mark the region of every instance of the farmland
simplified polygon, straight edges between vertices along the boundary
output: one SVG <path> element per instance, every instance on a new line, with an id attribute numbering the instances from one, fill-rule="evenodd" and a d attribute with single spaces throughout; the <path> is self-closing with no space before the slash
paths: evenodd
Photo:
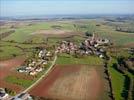
<path id="1" fill-rule="evenodd" d="M 22 90 L 22 87 L 19 86 L 15 84 L 11 84 L 8 82 L 4 81 L 6 77 L 10 76 L 10 74 L 11 76 L 14 71 L 14 69 L 22 64 L 23 64 L 25 59 L 22 57 L 16 57 L 18 58 L 14 58 L 10 60 L 8 60 L 0 61 L 0 77 L 1 75 L 0 80 L 0 87 L 9 88 L 15 91 L 16 92 L 20 92 L 18 91 Z"/>
<path id="2" fill-rule="evenodd" d="M 37 87 L 36 87 L 31 90 L 31 94 L 35 96 L 38 96 L 46 98 L 59 99 L 69 99 L 71 100 L 76 99 L 80 99 L 80 100 L 84 99 L 85 100 L 101 98 L 99 96 L 101 95 L 102 87 L 102 80 L 101 82 L 100 78 L 96 72 L 97 71 L 93 68 L 86 67 L 86 65 L 63 65 L 61 66 L 57 65 L 52 72 L 48 75 L 46 79 L 45 79 L 40 83 L 39 83 Z M 38 92 L 42 87 L 44 88 L 40 93 Z M 96 84 L 96 87 L 93 87 L 94 84 Z"/>
<path id="3" fill-rule="evenodd" d="M 0 27 L 0 35 L 13 30 L 15 31 L 1 38 L 0 43 L 0 76 L 2 76 L 0 80 L 0 87 L 6 87 L 11 89 L 18 93 L 27 88 L 31 85 L 43 75 L 47 70 L 51 64 L 50 61 L 46 68 L 35 77 L 33 76 L 29 76 L 26 74 L 19 73 L 15 70 L 25 64 L 28 59 L 32 59 L 35 58 L 36 60 L 38 55 L 36 53 L 45 48 L 53 53 L 62 41 L 69 41 L 74 43 L 78 45 L 85 41 L 88 37 L 85 33 L 87 32 L 91 35 L 94 33 L 97 38 L 105 38 L 109 39 L 112 44 L 111 47 L 107 47 L 105 48 L 107 55 L 110 58 L 107 62 L 107 69 L 104 66 L 106 61 L 95 55 L 85 55 L 61 53 L 57 54 L 57 59 L 54 68 L 46 77 L 41 80 L 38 85 L 34 87 L 28 92 L 33 96 L 38 99 L 38 97 L 54 99 L 68 100 L 87 100 L 91 99 L 96 100 L 111 100 L 109 81 L 108 77 L 105 71 L 108 70 L 109 75 L 111 84 L 113 91 L 113 97 L 117 100 L 124 100 L 130 97 L 127 95 L 131 94 L 131 89 L 125 86 L 129 84 L 126 81 L 128 76 L 131 82 L 134 76 L 130 69 L 133 69 L 132 63 L 126 70 L 125 68 L 125 73 L 121 73 L 116 67 L 120 66 L 118 61 L 119 57 L 124 57 L 123 59 L 129 62 L 128 59 L 134 56 L 128 53 L 129 49 L 134 47 L 134 34 L 133 32 L 134 24 L 133 20 L 127 20 L 123 22 L 118 22 L 118 20 L 113 22 L 104 18 L 96 18 L 92 19 L 63 19 L 53 20 L 33 21 L 29 20 L 29 21 L 8 22 Z M 121 28 L 121 31 L 117 30 L 117 26 Z M 37 92 L 42 89 L 41 93 Z M 128 31 L 129 28 L 131 32 Z M 113 66 L 116 64 L 118 66 Z M 96 85 L 96 88 L 93 86 Z M 130 90 L 130 93 L 127 91 Z"/>
<path id="4" fill-rule="evenodd" d="M 91 56 L 87 57 L 89 56 L 85 57 L 75 58 L 75 57 L 65 54 L 60 54 L 57 60 L 56 64 L 60 64 L 60 65 L 64 64 L 62 65 L 67 64 L 81 64 L 94 65 L 102 65 L 103 64 L 101 59 L 95 56 Z M 93 62 L 94 61 L 96 62 Z"/>

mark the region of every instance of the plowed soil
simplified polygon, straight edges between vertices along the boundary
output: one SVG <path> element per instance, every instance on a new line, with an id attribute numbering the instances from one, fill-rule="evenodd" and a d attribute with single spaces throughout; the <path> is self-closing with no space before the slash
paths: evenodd
<path id="1" fill-rule="evenodd" d="M 54 69 L 50 72 L 48 76 L 45 78 L 36 86 L 30 91 L 30 94 L 36 96 L 43 97 L 56 100 L 98 100 L 102 92 L 102 82 L 99 75 L 94 67 L 90 67 L 86 65 L 56 65 Z"/>
<path id="2" fill-rule="evenodd" d="M 4 88 L 8 88 L 12 89 L 17 92 L 21 90 L 21 87 L 13 84 L 8 84 L 10 83 L 5 82 L 4 77 L 5 79 L 8 75 L 12 75 L 13 72 L 16 68 L 17 67 L 24 63 L 25 59 L 21 57 L 17 57 L 12 59 L 1 61 L 0 62 L 0 87 Z"/>

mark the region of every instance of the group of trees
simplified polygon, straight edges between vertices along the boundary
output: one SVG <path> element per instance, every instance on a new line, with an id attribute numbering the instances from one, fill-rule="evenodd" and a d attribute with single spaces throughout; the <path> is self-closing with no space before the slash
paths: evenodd
<path id="1" fill-rule="evenodd" d="M 50 27 L 53 27 L 51 28 L 57 29 L 61 29 L 63 27 L 59 25 L 54 25 Z"/>
<path id="2" fill-rule="evenodd" d="M 16 92 L 11 89 L 7 88 L 5 88 L 5 92 L 9 94 L 10 95 L 15 96 L 16 94 Z"/>
<path id="3" fill-rule="evenodd" d="M 120 57 L 117 57 L 117 63 L 114 63 L 113 66 L 118 72 L 122 73 L 123 76 L 124 74 L 125 79 L 124 83 L 124 87 L 122 93 L 122 97 L 126 100 L 132 100 L 133 97 L 134 99 L 134 94 L 133 96 L 134 90 L 134 79 L 128 75 L 128 71 L 129 72 L 132 74 L 134 74 L 129 71 L 130 70 L 126 62 L 126 58 L 122 56 L 118 56 Z"/>
<path id="4" fill-rule="evenodd" d="M 90 37 L 94 35 L 90 32 L 88 31 L 86 31 L 85 34 L 85 36 L 89 37 L 90 35 Z"/>

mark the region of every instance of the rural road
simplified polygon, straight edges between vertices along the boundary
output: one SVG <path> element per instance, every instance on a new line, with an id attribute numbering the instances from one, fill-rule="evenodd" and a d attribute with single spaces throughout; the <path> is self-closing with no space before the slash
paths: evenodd
<path id="1" fill-rule="evenodd" d="M 22 92 L 20 93 L 26 93 L 27 92 L 32 88 L 38 84 L 46 75 L 50 72 L 54 65 L 57 59 L 57 55 L 55 55 L 54 61 L 52 63 L 50 67 L 38 80 L 33 84 L 25 90 Z"/>

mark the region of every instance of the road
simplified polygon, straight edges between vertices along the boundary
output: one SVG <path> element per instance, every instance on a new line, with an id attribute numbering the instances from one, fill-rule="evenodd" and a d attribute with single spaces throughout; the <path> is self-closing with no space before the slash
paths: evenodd
<path id="1" fill-rule="evenodd" d="M 24 93 L 26 93 L 35 86 L 44 78 L 46 77 L 46 74 L 47 76 L 52 69 L 55 64 L 55 63 L 57 59 L 57 54 L 55 52 L 55 56 L 54 60 L 53 60 L 51 65 L 47 71 L 34 83 L 29 87 L 20 93 L 15 96 L 8 99 L 6 100 L 11 100 L 12 98 L 17 97 L 21 94 Z"/>
<path id="2" fill-rule="evenodd" d="M 28 91 L 39 83 L 51 70 L 55 64 L 55 63 L 57 59 L 57 55 L 55 55 L 54 61 L 52 63 L 50 67 L 38 80 L 33 84 L 21 93 L 25 93 L 28 92 Z"/>

